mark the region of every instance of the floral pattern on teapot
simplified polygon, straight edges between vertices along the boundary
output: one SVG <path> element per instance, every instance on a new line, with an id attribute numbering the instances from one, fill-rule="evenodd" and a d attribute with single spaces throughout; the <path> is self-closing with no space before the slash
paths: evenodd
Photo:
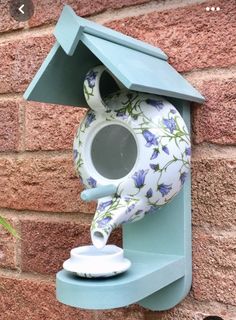
<path id="1" fill-rule="evenodd" d="M 76 169 L 87 188 L 93 188 L 106 182 L 93 170 L 89 170 L 84 161 L 83 153 L 84 143 L 89 135 L 92 135 L 95 129 L 105 122 L 119 124 L 129 128 L 136 139 L 137 146 L 139 151 L 136 162 L 132 170 L 123 178 L 111 181 L 117 184 L 117 193 L 113 196 L 99 199 L 96 213 L 91 226 L 91 232 L 98 230 L 109 236 L 112 230 L 119 225 L 126 222 L 132 222 L 140 219 L 146 214 L 154 212 L 170 201 L 178 194 L 186 180 L 190 166 L 191 147 L 189 134 L 185 123 L 176 108 L 164 98 L 157 95 L 121 90 L 107 97 L 99 103 L 103 106 L 98 110 L 89 110 L 80 126 L 74 141 L 74 157 Z M 95 68 L 86 75 L 84 86 L 84 92 L 88 105 L 90 99 L 94 99 L 94 91 L 96 87 L 96 78 L 100 73 Z"/>

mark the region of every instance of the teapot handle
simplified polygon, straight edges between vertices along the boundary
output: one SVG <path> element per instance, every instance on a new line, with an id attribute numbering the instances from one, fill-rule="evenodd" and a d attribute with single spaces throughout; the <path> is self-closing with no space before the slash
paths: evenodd
<path id="1" fill-rule="evenodd" d="M 99 65 L 89 70 L 85 77 L 83 90 L 84 92 L 85 99 L 90 108 L 97 112 L 103 112 L 107 110 L 107 107 L 104 101 L 104 97 L 108 95 L 116 92 L 121 90 L 125 88 L 123 84 L 119 80 L 113 76 L 109 70 L 103 65 Z"/>

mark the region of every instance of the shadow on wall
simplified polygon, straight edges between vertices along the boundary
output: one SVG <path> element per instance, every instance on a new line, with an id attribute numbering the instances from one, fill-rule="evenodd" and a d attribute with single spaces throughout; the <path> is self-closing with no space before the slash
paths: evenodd
<path id="1" fill-rule="evenodd" d="M 223 318 L 216 316 L 208 316 L 203 319 L 204 320 L 225 320 Z"/>

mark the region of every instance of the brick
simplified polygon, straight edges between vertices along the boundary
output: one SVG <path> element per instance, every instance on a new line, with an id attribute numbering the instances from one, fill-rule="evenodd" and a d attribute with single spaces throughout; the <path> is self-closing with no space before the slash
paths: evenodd
<path id="1" fill-rule="evenodd" d="M 43 274 L 53 274 L 60 270 L 64 261 L 69 258 L 70 250 L 75 247 L 91 244 L 90 235 L 90 224 L 86 223 L 79 223 L 64 221 L 21 220 L 21 237 L 22 241 L 21 245 L 22 255 L 21 260 L 22 264 L 21 267 L 23 271 L 30 272 L 35 272 Z M 114 244 L 121 246 L 121 233 L 119 229 L 112 232 L 112 234 L 108 242 Z"/>
<path id="2" fill-rule="evenodd" d="M 232 65 L 236 63 L 236 48 L 234 36 L 236 29 L 235 19 L 236 9 L 234 0 L 223 1 L 219 0 L 212 0 L 200 4 L 190 5 L 175 9 L 158 12 L 154 12 L 147 14 L 118 20 L 107 23 L 106 25 L 112 28 L 161 48 L 169 57 L 171 65 L 180 72 L 188 71 L 210 67 L 224 67 Z M 217 12 L 206 12 L 206 6 L 218 6 L 222 9 Z"/>
<path id="3" fill-rule="evenodd" d="M 205 302 L 205 303 L 194 300 L 190 295 L 186 298 L 179 304 L 175 307 L 169 310 L 161 312 L 157 312 L 147 311 L 145 313 L 145 320 L 204 320 L 208 316 L 213 316 L 222 317 L 223 320 L 234 320 L 236 315 L 236 311 L 234 307 L 231 309 L 224 305 L 214 302 Z"/>
<path id="4" fill-rule="evenodd" d="M 95 207 L 93 203 L 85 203 L 80 198 L 80 194 L 82 187 L 79 180 L 76 176 L 74 170 L 72 156 L 40 156 L 36 155 L 33 157 L 22 158 L 17 159 L 3 158 L 0 159 L 0 207 L 22 210 L 27 209 L 36 211 L 63 212 L 94 212 Z"/>
<path id="5" fill-rule="evenodd" d="M 1 311 L 0 318 L 2 320 L 42 320 L 46 319 L 55 320 L 94 320 L 94 312 L 90 311 L 72 308 L 64 305 L 56 301 L 55 294 L 55 287 L 53 283 L 47 281 L 30 279 L 21 279 L 6 277 L 1 277 L 0 282 L 0 307 Z"/>
<path id="6" fill-rule="evenodd" d="M 69 0 L 66 4 L 70 5 L 75 11 L 79 16 L 87 16 L 97 14 L 102 12 L 108 9 L 118 9 L 124 7 L 128 7 L 134 5 L 145 3 L 151 0 L 122 0 L 118 1 L 114 0 L 103 0 L 105 1 L 98 0 L 94 1 L 84 0 L 79 1 L 73 0 Z M 61 0 L 56 3 L 52 0 L 46 2 L 43 0 L 38 0 L 35 6 L 35 12 L 34 16 L 30 19 L 29 24 L 31 27 L 40 26 L 38 25 L 53 23 L 58 20 L 60 14 L 62 10 L 65 2 Z"/>
<path id="7" fill-rule="evenodd" d="M 216 158 L 197 158 L 194 153 L 192 164 L 192 197 L 193 219 L 194 225 L 201 226 L 209 225 L 224 229 L 235 228 L 236 222 L 233 212 L 235 212 L 235 182 L 236 178 L 235 173 L 236 173 L 235 166 L 236 162 L 234 158 L 225 159 L 216 154 Z M 201 156 L 201 148 L 198 148 L 196 152 Z"/>
<path id="8" fill-rule="evenodd" d="M 13 269 L 17 269 L 16 254 L 16 238 L 14 237 L 6 230 L 0 225 L 0 267 L 3 268 Z M 16 223 L 15 219 L 7 219 L 8 222 L 16 229 L 17 229 Z M 2 217 L 3 216 L 0 212 L 0 216 Z"/>
<path id="9" fill-rule="evenodd" d="M 236 79 L 232 78 L 222 81 L 210 80 L 212 81 L 205 81 L 197 86 L 199 90 L 206 98 L 206 103 L 202 105 L 195 105 L 193 108 L 193 130 L 194 134 L 193 138 L 195 143 L 210 142 L 225 145 L 234 145 L 236 142 L 235 116 L 236 112 Z"/>
<path id="10" fill-rule="evenodd" d="M 236 258 L 236 241 L 235 234 L 231 233 L 224 233 L 220 234 L 212 233 L 211 229 L 207 230 L 202 230 L 195 228 L 193 234 L 193 291 L 194 297 L 198 300 L 215 301 L 236 306 L 236 296 L 235 291 L 236 279 L 235 275 L 236 263 L 235 256 Z"/>
<path id="11" fill-rule="evenodd" d="M 11 31 L 23 28 L 25 24 L 22 22 L 18 22 L 14 19 L 11 17 L 9 7 L 9 1 L 0 1 L 0 10 L 1 14 L 0 25 L 0 33 L 2 32 Z"/>
<path id="12" fill-rule="evenodd" d="M 127 320 L 142 320 L 146 319 L 144 315 L 145 310 L 141 307 L 137 305 L 131 305 L 131 306 L 123 308 L 120 308 L 113 310 L 99 311 L 97 314 L 97 319 L 95 320 L 108 320 L 113 319 L 122 320 L 126 319 Z"/>
<path id="13" fill-rule="evenodd" d="M 19 106 L 16 102 L 10 101 L 4 100 L 6 101 L 0 101 L 0 152 L 3 151 L 17 151 L 19 146 L 20 136 L 19 110 Z"/>
<path id="14" fill-rule="evenodd" d="M 72 150 L 73 141 L 78 125 L 85 114 L 86 110 L 80 108 L 64 106 L 42 104 L 30 102 L 31 103 L 26 103 L 25 114 L 25 146 L 26 150 L 63 150 L 67 149 Z"/>
<path id="15" fill-rule="evenodd" d="M 54 40 L 53 36 L 40 36 L 32 37 L 21 40 L 14 40 L 10 42 L 3 42 L 0 46 L 0 62 L 1 60 L 0 71 L 1 76 L 0 81 L 0 93 L 13 92 L 21 92 L 25 90 L 42 63 L 53 44 Z"/>

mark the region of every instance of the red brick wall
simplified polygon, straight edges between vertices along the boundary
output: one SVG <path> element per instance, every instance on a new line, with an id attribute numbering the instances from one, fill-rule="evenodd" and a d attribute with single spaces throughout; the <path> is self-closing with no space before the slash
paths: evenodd
<path id="1" fill-rule="evenodd" d="M 102 319 L 157 320 L 202 320 L 208 315 L 216 315 L 225 320 L 236 320 L 236 302 L 235 215 L 235 151 L 236 133 L 235 129 L 236 97 L 236 0 L 214 0 L 205 2 L 197 0 L 162 0 L 158 1 L 138 0 L 93 0 L 67 1 L 79 15 L 88 16 L 93 20 L 157 46 L 164 50 L 170 58 L 170 63 L 201 91 L 207 100 L 203 106 L 194 105 L 192 114 L 194 151 L 192 164 L 193 236 L 193 283 L 191 292 L 179 306 L 167 312 L 151 312 L 135 306 L 105 312 L 78 310 L 59 304 L 55 298 L 54 278 L 72 247 L 89 243 L 89 228 L 95 205 L 81 202 L 79 195 L 81 186 L 74 172 L 71 153 L 73 136 L 84 112 L 79 108 L 56 106 L 23 101 L 22 94 L 47 54 L 54 40 L 52 31 L 65 1 L 38 0 L 34 17 L 29 22 L 18 23 L 9 17 L 7 1 L 0 1 L 0 215 L 8 218 L 18 231 L 21 239 L 14 239 L 0 228 L 0 320 L 33 320 L 46 319 L 50 320 L 77 319 L 95 320 Z M 119 244 L 121 236 L 119 230 L 112 235 L 112 242 Z M 222 9 L 217 12 L 206 12 L 206 6 L 218 6 Z"/>

